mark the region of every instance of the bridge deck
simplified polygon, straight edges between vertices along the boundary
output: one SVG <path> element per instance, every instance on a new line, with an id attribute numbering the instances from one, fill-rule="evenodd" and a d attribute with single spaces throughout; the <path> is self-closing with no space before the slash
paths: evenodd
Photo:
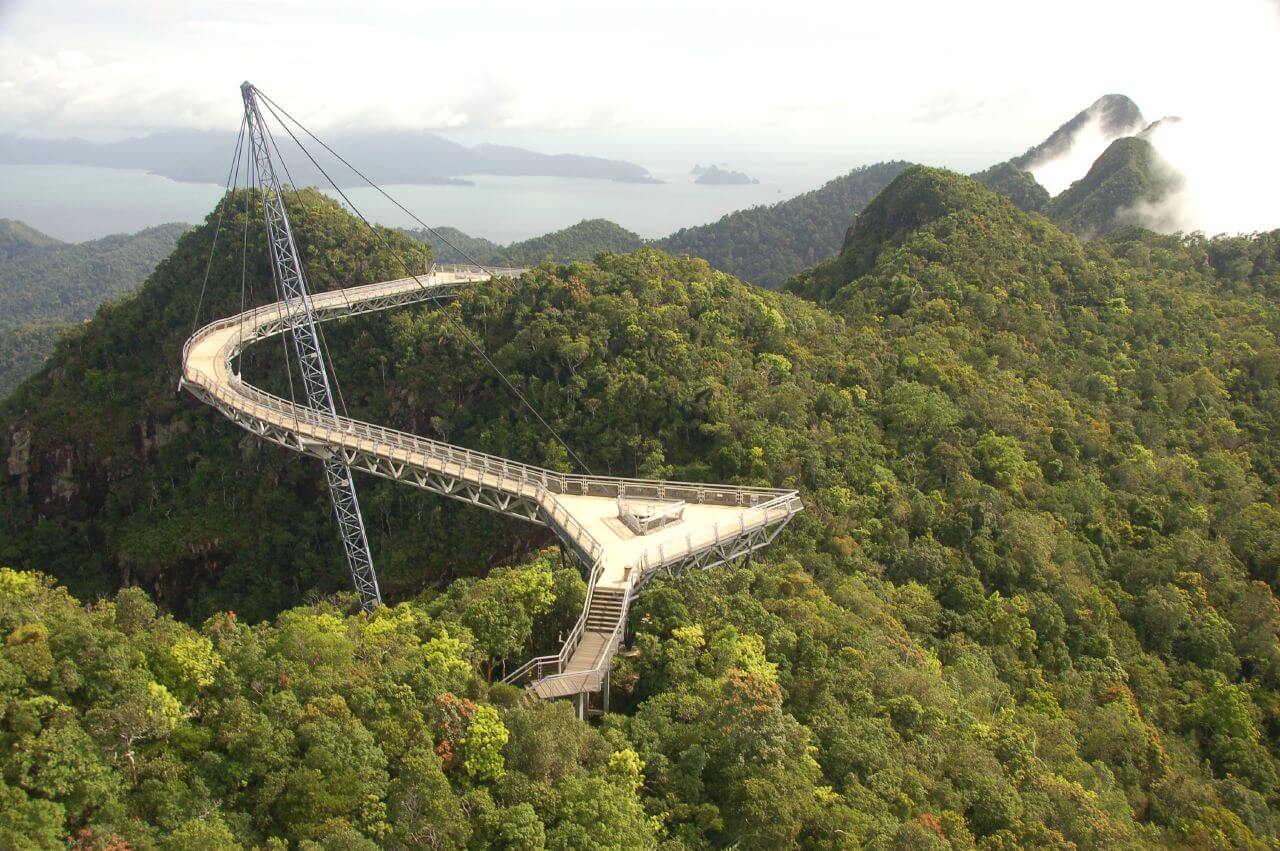
<path id="1" fill-rule="evenodd" d="M 591 570 L 591 588 L 613 589 L 623 600 L 612 635 L 586 629 L 586 609 L 560 656 L 535 660 L 524 668 L 536 673 L 531 689 L 543 698 L 598 690 L 617 643 L 631 591 L 660 570 L 713 566 L 766 544 L 802 507 L 794 491 L 707 484 L 568 475 L 293 404 L 243 382 L 232 364 L 246 345 L 287 330 L 295 319 L 280 302 L 209 324 L 194 335 L 184 348 L 182 385 L 246 429 L 295 450 L 327 459 L 337 456 L 355 468 L 549 526 Z M 312 294 L 311 307 L 317 322 L 428 300 L 451 299 L 459 287 L 490 278 L 488 271 L 436 269 L 428 275 Z M 648 534 L 636 535 L 618 519 L 617 497 L 685 500 L 682 520 Z"/>

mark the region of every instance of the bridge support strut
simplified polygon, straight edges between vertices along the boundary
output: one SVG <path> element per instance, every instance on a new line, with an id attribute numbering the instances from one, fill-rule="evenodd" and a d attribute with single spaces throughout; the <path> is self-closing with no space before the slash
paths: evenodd
<path id="1" fill-rule="evenodd" d="M 270 155 L 271 141 L 263 122 L 254 87 L 247 81 L 241 86 L 251 150 L 261 183 L 264 217 L 275 276 L 288 312 L 290 336 L 310 409 L 333 416 L 335 428 L 339 423 L 327 368 L 321 348 L 311 301 L 298 250 L 284 206 L 281 185 Z M 367 611 L 381 604 L 380 592 L 350 466 L 340 456 L 324 459 L 325 476 L 351 576 L 363 609 Z"/>

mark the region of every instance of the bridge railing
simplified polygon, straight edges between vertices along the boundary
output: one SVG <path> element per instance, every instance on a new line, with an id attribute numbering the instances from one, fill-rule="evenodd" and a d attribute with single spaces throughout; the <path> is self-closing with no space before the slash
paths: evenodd
<path id="1" fill-rule="evenodd" d="M 591 606 L 598 583 L 604 569 L 603 559 L 596 559 L 588 579 L 586 597 L 578 620 L 563 641 L 558 653 L 532 658 L 507 675 L 502 678 L 502 682 L 510 684 L 541 681 L 562 674 L 581 642 L 585 632 Z"/>
<path id="2" fill-rule="evenodd" d="M 516 684 L 521 682 L 538 683 L 573 682 L 575 692 L 595 692 L 602 688 L 605 675 L 622 640 L 631 600 L 637 577 L 631 574 L 624 581 L 622 603 L 617 621 L 611 633 L 606 637 L 600 653 L 590 668 L 570 672 L 566 670 L 570 660 L 582 641 L 599 575 L 594 570 L 588 592 L 579 620 L 566 638 L 558 654 L 537 657 L 530 660 L 502 679 L 503 683 Z"/>
<path id="3" fill-rule="evenodd" d="M 456 263 L 452 264 L 433 263 L 428 271 L 428 275 L 436 272 L 448 274 L 464 274 L 480 276 L 511 277 L 518 277 L 528 271 L 528 267 L 499 267 L 481 266 L 477 264 Z"/>
<path id="4" fill-rule="evenodd" d="M 234 378 L 229 385 L 195 379 L 188 379 L 215 399 L 254 419 L 291 429 L 300 435 L 320 441 L 384 455 L 398 451 L 430 458 L 439 444 L 454 449 L 449 458 L 438 458 L 440 471 L 448 474 L 447 465 L 454 465 L 458 477 L 483 485 L 490 479 L 489 486 L 508 492 L 514 492 L 518 484 L 524 488 L 513 494 L 535 503 L 546 518 L 583 553 L 588 563 L 601 563 L 604 547 L 556 498 L 556 493 L 535 480 L 522 480 L 512 476 L 511 463 L 499 457 L 471 451 L 342 417 L 338 418 L 336 428 L 334 417 L 287 401 Z M 392 448 L 390 453 L 379 447 Z"/>
<path id="5" fill-rule="evenodd" d="M 704 483 L 634 479 L 561 473 L 536 466 L 340 416 L 336 420 L 326 413 L 313 411 L 253 388 L 261 403 L 270 405 L 291 422 L 308 422 L 320 428 L 335 428 L 340 432 L 383 442 L 502 476 L 506 482 L 537 484 L 559 494 L 681 501 L 693 504 L 706 503 L 737 506 L 752 506 L 767 502 L 789 491 L 747 486 L 708 485 Z M 238 354 L 243 344 L 261 339 L 260 329 L 287 320 L 287 315 L 278 302 L 206 325 L 184 346 L 184 366 L 192 343 L 213 333 L 243 324 L 253 332 L 229 338 L 220 353 L 228 365 Z M 412 278 L 347 289 L 345 301 L 331 291 L 312 297 L 315 307 L 332 314 L 322 318 L 336 318 L 357 305 L 361 297 L 373 298 L 399 289 L 410 290 L 418 287 Z M 215 383 L 211 375 L 199 384 L 206 387 Z M 248 383 L 238 382 L 240 389 L 252 388 Z"/>

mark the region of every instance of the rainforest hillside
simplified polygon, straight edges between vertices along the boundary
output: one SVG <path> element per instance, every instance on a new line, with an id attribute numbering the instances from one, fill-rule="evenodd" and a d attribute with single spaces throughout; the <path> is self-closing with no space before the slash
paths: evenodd
<path id="1" fill-rule="evenodd" d="M 504 247 L 483 237 L 473 237 L 454 227 L 448 226 L 438 226 L 429 230 L 425 228 L 404 229 L 404 233 L 415 239 L 430 245 L 433 259 L 440 263 L 490 263 Z"/>
<path id="2" fill-rule="evenodd" d="M 1043 212 L 1050 200 L 1049 192 L 1041 186 L 1030 173 L 1021 169 L 1008 160 L 972 175 L 974 179 L 986 185 L 999 194 L 1004 196 L 1020 209 L 1029 212 Z"/>
<path id="3" fill-rule="evenodd" d="M 683 229 L 654 243 L 657 247 L 674 254 L 686 254 L 705 259 L 715 268 L 767 289 L 780 289 L 788 277 L 834 254 L 851 219 L 897 175 L 910 165 L 900 160 L 859 167 L 817 189 L 770 206 L 760 206 L 731 213 L 710 224 Z"/>
<path id="4" fill-rule="evenodd" d="M 27 377 L 38 371 L 54 348 L 59 337 L 76 332 L 75 326 L 57 321 L 0 323 L 0 399 L 11 392 Z"/>
<path id="5" fill-rule="evenodd" d="M 3 830 L 56 845 L 67 833 L 152 848 L 263 845 L 271 838 L 326 847 L 665 848 L 1269 847 L 1277 842 L 1280 530 L 1276 376 L 1280 371 L 1280 232 L 1247 238 L 1161 237 L 1131 228 L 1085 243 L 965 177 L 917 166 L 902 173 L 859 217 L 840 254 L 772 294 L 654 248 L 536 269 L 514 286 L 482 284 L 451 307 L 596 472 L 799 487 L 807 510 L 752 562 L 656 583 L 635 601 L 633 650 L 614 663 L 612 713 L 597 727 L 574 720 L 563 704 L 523 708 L 488 676 L 552 643 L 580 603 L 581 584 L 537 548 L 547 540 L 533 527 L 377 480 L 360 483 L 388 607 L 373 617 L 352 614 L 338 545 L 315 463 L 253 439 L 173 389 L 212 227 L 191 231 L 138 294 L 106 309 L 0 408 L 0 559 L 26 572 L 0 574 Z M 434 309 L 411 308 L 335 323 L 325 331 L 352 414 L 512 457 L 561 467 L 567 460 Z M 397 274 L 402 266 L 330 200 L 309 192 L 290 208 L 318 287 Z M 240 250 L 218 248 L 206 315 L 238 309 Z M 264 345 L 244 370 L 252 380 L 284 383 L 274 346 Z M 251 259 L 249 299 L 270 297 L 265 259 Z M 411 265 L 427 262 L 421 245 L 386 234 Z M 67 584 L 87 609 L 49 583 Z"/>
<path id="6" fill-rule="evenodd" d="M 90 318 L 101 303 L 138 287 L 160 260 L 170 253 L 186 225 L 179 224 L 162 225 L 132 234 L 121 234 L 75 244 L 63 243 L 18 221 L 0 218 L 0 398 L 43 364 L 58 336 L 71 324 Z"/>

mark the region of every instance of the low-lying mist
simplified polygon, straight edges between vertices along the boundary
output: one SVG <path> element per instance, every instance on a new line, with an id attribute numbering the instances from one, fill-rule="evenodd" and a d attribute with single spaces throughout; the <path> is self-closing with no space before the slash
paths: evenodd
<path id="1" fill-rule="evenodd" d="M 1277 134 L 1249 121 L 1236 120 L 1227 123 L 1192 116 L 1181 121 L 1162 121 L 1148 137 L 1162 158 L 1185 179 L 1182 186 L 1157 203 L 1140 210 L 1140 223 L 1161 231 L 1202 231 L 1208 234 L 1270 230 L 1280 226 L 1280 163 L 1274 150 Z"/>
<path id="2" fill-rule="evenodd" d="M 1085 175 L 1095 161 L 1115 139 L 1136 133 L 1143 129 L 1143 124 L 1138 124 L 1122 127 L 1109 127 L 1096 102 L 1089 110 L 1089 119 L 1074 132 L 1068 146 L 1064 151 L 1039 158 L 1028 165 L 1027 169 L 1052 196 L 1056 196 Z"/>

